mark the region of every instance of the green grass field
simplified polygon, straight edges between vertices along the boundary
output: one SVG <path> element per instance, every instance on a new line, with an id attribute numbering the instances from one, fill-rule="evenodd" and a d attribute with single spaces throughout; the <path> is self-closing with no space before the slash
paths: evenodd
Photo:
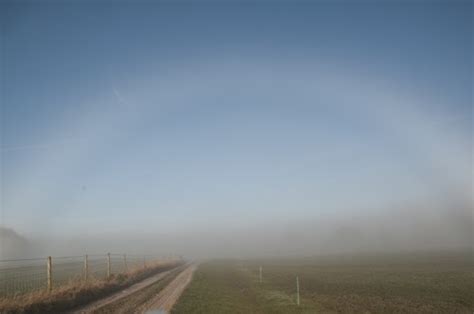
<path id="1" fill-rule="evenodd" d="M 465 254 L 433 254 L 336 257 L 321 258 L 258 260 L 228 260 L 212 261 L 201 264 L 196 272 L 193 280 L 173 310 L 173 314 L 186 313 L 474 313 L 474 283 L 471 253 Z M 300 277 L 301 305 L 296 307 L 296 275 Z M 263 265 L 263 283 L 259 283 L 259 265 Z"/>

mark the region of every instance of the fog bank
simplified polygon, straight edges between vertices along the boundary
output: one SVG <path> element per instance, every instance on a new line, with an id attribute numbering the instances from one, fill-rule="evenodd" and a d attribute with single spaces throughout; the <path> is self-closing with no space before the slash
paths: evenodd
<path id="1" fill-rule="evenodd" d="M 210 258 L 233 257 L 237 258 L 283 256 L 308 256 L 344 253 L 371 253 L 452 250 L 472 250 L 473 238 L 472 206 L 459 205 L 448 209 L 405 207 L 377 213 L 359 215 L 355 213 L 342 217 L 338 215 L 322 216 L 318 219 L 302 221 L 290 221 L 283 223 L 276 223 L 269 220 L 267 224 L 240 226 L 205 227 L 201 226 L 186 231 L 161 233 L 152 229 L 134 233 L 126 232 L 94 234 L 56 238 L 45 235 L 37 237 L 34 253 L 44 256 L 49 255 L 59 256 L 64 255 L 93 254 L 109 252 L 139 254 L 182 255 L 188 258 Z M 25 250 L 27 240 L 16 240 L 22 245 L 14 244 L 15 250 L 11 250 L 12 245 L 7 246 L 3 256 L 14 257 L 31 254 L 31 250 Z"/>

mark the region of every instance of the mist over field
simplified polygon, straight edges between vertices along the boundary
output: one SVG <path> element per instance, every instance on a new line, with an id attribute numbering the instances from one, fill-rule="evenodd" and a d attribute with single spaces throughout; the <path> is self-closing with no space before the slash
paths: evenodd
<path id="1" fill-rule="evenodd" d="M 473 249 L 472 82 L 472 3 L 457 1 L 450 3 L 330 3 L 180 4 L 160 3 L 119 4 L 2 3 L 1 160 L 0 259 L 104 253 L 175 254 L 191 258 L 234 257 L 309 256 L 326 254 L 466 250 Z"/>
<path id="2" fill-rule="evenodd" d="M 362 216 L 334 217 L 329 216 L 314 220 L 295 220 L 277 224 L 269 221 L 265 224 L 240 227 L 225 226 L 212 228 L 198 228 L 174 232 L 147 231 L 131 233 L 94 233 L 66 238 L 42 236 L 32 241 L 24 239 L 8 241 L 4 247 L 7 253 L 3 255 L 11 258 L 18 257 L 44 256 L 51 254 L 58 256 L 65 255 L 109 252 L 139 254 L 146 252 L 165 256 L 172 255 L 180 255 L 189 258 L 234 258 L 312 256 L 321 256 L 337 254 L 364 254 L 434 252 L 467 252 L 473 250 L 472 231 L 472 219 L 470 208 L 461 206 L 444 211 L 437 208 L 417 208 L 407 206 L 400 209 Z"/>

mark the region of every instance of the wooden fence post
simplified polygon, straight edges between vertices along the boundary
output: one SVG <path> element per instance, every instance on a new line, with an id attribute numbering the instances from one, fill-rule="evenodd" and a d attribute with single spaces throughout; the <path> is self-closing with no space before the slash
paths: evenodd
<path id="1" fill-rule="evenodd" d="M 51 292 L 52 290 L 52 257 L 50 256 L 48 256 L 47 261 L 47 281 L 48 291 Z"/>
<path id="2" fill-rule="evenodd" d="M 107 253 L 107 278 L 110 278 L 111 274 L 111 264 L 110 253 Z"/>
<path id="3" fill-rule="evenodd" d="M 84 279 L 87 280 L 88 278 L 89 269 L 88 268 L 88 255 L 86 254 L 84 258 Z"/>

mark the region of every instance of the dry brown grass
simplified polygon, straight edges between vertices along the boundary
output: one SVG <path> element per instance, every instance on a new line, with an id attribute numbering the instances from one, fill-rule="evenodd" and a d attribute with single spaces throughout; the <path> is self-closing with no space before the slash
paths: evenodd
<path id="1" fill-rule="evenodd" d="M 91 278 L 86 281 L 82 280 L 72 280 L 68 283 L 60 286 L 54 289 L 50 292 L 46 291 L 38 291 L 27 294 L 4 298 L 0 298 L 0 313 L 30 313 L 61 312 L 69 310 L 89 302 L 99 299 L 119 290 L 129 286 L 161 271 L 173 268 L 182 262 L 176 261 L 161 261 L 159 262 L 151 263 L 145 268 L 134 268 L 125 273 L 114 275 L 109 279 L 102 280 Z"/>

